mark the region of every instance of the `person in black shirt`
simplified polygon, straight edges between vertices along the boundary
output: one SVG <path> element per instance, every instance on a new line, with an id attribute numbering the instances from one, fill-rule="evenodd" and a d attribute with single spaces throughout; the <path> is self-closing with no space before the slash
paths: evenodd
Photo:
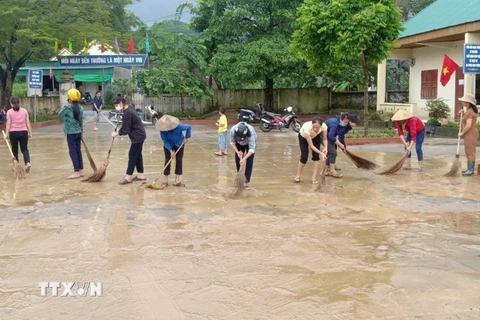
<path id="1" fill-rule="evenodd" d="M 131 141 L 131 146 L 129 152 L 129 160 L 125 178 L 119 181 L 119 184 L 127 184 L 133 181 L 146 181 L 146 177 L 144 175 L 144 170 L 142 152 L 143 144 L 146 138 L 146 132 L 144 126 L 133 105 L 128 105 L 123 97 L 120 94 L 112 100 L 112 103 L 118 111 L 123 110 L 122 123 L 121 129 L 117 132 L 112 132 L 112 137 L 115 137 L 119 135 L 128 135 Z M 132 178 L 133 173 L 135 168 L 136 168 L 138 175 Z"/>

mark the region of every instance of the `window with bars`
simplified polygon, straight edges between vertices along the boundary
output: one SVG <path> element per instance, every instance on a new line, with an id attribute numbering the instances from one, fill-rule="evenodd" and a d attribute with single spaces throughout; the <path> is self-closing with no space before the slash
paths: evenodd
<path id="1" fill-rule="evenodd" d="M 439 81 L 438 74 L 438 69 L 433 69 L 435 70 L 423 70 L 421 73 L 421 99 L 436 99 L 437 97 L 437 90 Z"/>

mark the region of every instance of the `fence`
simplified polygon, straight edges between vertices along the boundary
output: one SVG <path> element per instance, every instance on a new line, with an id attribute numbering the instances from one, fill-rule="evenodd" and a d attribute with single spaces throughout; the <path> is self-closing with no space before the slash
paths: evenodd
<path id="1" fill-rule="evenodd" d="M 149 105 L 153 105 L 156 111 L 160 111 L 167 114 L 176 113 L 190 113 L 202 114 L 206 112 L 207 100 L 205 99 L 195 99 L 191 96 L 184 95 L 180 96 L 165 96 L 160 98 L 154 97 L 149 97 L 139 94 L 134 94 L 129 102 L 135 104 L 136 107 L 141 109 Z"/>

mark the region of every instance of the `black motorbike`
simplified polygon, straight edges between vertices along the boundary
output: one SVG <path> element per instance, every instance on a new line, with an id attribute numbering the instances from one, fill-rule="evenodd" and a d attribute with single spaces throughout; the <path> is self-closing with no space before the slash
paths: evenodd
<path id="1" fill-rule="evenodd" d="M 294 111 L 292 106 L 290 106 L 283 110 L 287 112 L 285 115 L 282 115 L 269 112 L 265 112 L 263 117 L 261 119 L 260 125 L 260 129 L 264 132 L 268 132 L 275 128 L 279 129 L 281 131 L 282 128 L 288 128 L 291 126 L 295 132 L 299 132 L 301 128 L 301 122 L 297 118 L 297 116 Z"/>
<path id="2" fill-rule="evenodd" d="M 94 101 L 93 100 L 91 96 L 90 92 L 85 92 L 82 96 L 81 100 L 82 104 L 90 104 Z"/>
<path id="3" fill-rule="evenodd" d="M 262 117 L 263 117 L 265 112 L 262 103 L 255 103 L 255 108 L 258 110 L 256 110 L 252 108 L 248 108 L 240 109 L 240 110 L 237 117 L 239 121 L 246 122 L 246 123 L 255 122 L 259 122 Z"/>
<path id="4" fill-rule="evenodd" d="M 122 122 L 123 114 L 123 112 L 122 111 L 112 110 L 113 111 L 109 111 L 108 121 L 109 120 L 112 122 Z M 145 113 L 139 108 L 134 109 L 136 110 L 137 114 L 142 121 L 143 125 L 150 124 L 150 123 L 145 121 Z M 133 105 L 134 107 L 136 106 L 134 105 Z"/>

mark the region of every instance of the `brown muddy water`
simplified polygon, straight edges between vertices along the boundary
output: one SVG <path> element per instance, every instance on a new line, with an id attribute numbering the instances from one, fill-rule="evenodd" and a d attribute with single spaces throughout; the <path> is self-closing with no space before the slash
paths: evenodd
<path id="1" fill-rule="evenodd" d="M 380 176 L 356 169 L 342 153 L 337 162 L 344 175 L 342 179 L 327 178 L 327 188 L 321 191 L 311 184 L 311 161 L 307 165 L 300 184 L 293 183 L 299 152 L 293 131 L 260 133 L 251 186 L 242 199 L 229 199 L 235 174 L 232 152 L 226 157 L 215 157 L 217 135 L 214 126 L 193 126 L 193 137 L 185 147 L 184 188 L 169 187 L 164 190 L 143 189 L 138 182 L 123 186 L 116 184 L 125 172 L 129 143 L 128 138 L 116 139 L 104 182 L 90 184 L 65 179 L 72 171 L 66 141 L 61 135 L 50 136 L 60 128 L 42 129 L 30 143 L 33 167 L 28 180 L 14 181 L 5 144 L 1 144 L 0 153 L 4 158 L 0 173 L 0 319 L 352 319 L 480 319 L 480 176 L 443 178 L 453 160 L 455 146 L 438 144 L 430 139 L 425 147 L 425 171 L 421 173 L 403 171 L 391 176 Z M 49 288 L 44 298 L 38 282 L 102 282 L 102 296 L 62 296 L 63 286 L 55 298 Z M 152 127 L 144 148 L 145 172 L 151 182 L 163 168 L 162 142 Z M 400 145 L 351 147 L 351 151 L 387 167 L 402 156 Z M 112 130 L 105 125 L 99 132 L 86 132 L 85 140 L 99 166 L 106 156 Z M 84 155 L 86 174 L 92 173 Z"/>

